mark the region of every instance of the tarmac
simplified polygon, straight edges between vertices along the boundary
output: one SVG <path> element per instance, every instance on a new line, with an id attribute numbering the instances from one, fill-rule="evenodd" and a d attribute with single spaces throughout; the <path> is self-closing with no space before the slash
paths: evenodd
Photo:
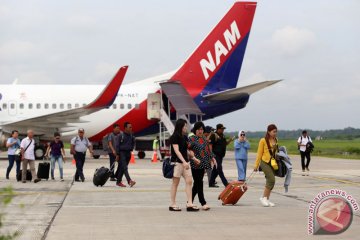
<path id="1" fill-rule="evenodd" d="M 287 194 L 283 191 L 284 178 L 276 178 L 276 185 L 270 199 L 277 205 L 271 208 L 262 207 L 259 200 L 263 190 L 265 181 L 263 173 L 257 173 L 249 185 L 249 189 L 235 206 L 223 206 L 217 197 L 224 188 L 218 178 L 220 188 L 207 188 L 207 177 L 204 178 L 204 188 L 205 196 L 211 211 L 185 212 L 186 198 L 182 179 L 177 196 L 177 203 L 182 208 L 182 212 L 169 212 L 168 208 L 170 200 L 169 192 L 171 181 L 162 177 L 161 163 L 151 163 L 149 158 L 141 160 L 136 159 L 136 163 L 129 165 L 130 176 L 137 182 L 134 187 L 119 188 L 112 182 L 108 181 L 104 187 L 95 187 L 91 181 L 95 168 L 109 165 L 107 158 L 86 160 L 84 170 L 86 179 L 84 183 L 71 181 L 76 168 L 69 159 L 64 166 L 64 182 L 60 182 L 58 169 L 55 170 L 56 181 L 42 181 L 36 184 L 15 182 L 15 167 L 8 181 L 4 176 L 8 161 L 0 161 L 0 187 L 11 185 L 15 194 L 11 204 L 0 208 L 0 212 L 5 213 L 0 234 L 18 232 L 18 239 L 45 239 L 49 240 L 92 239 L 154 239 L 158 240 L 197 239 L 215 240 L 238 239 L 309 239 L 310 237 L 322 239 L 360 239 L 360 211 L 354 212 L 352 224 L 348 230 L 338 235 L 308 235 L 308 215 L 309 203 L 320 192 L 331 189 L 341 189 L 352 195 L 360 204 L 360 160 L 350 160 L 313 157 L 310 167 L 310 176 L 301 176 L 299 156 L 291 156 L 294 167 L 292 181 Z M 226 177 L 231 180 L 237 180 L 237 171 L 232 152 L 228 152 L 223 165 Z M 256 154 L 250 153 L 247 174 L 251 173 Z M 194 202 L 199 206 L 197 197 Z M 1 157 L 7 157 L 2 152 Z"/>

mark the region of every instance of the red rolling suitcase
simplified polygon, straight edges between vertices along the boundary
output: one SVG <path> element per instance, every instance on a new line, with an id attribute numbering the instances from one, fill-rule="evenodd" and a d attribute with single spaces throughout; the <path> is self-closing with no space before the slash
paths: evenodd
<path id="1" fill-rule="evenodd" d="M 225 205 L 230 204 L 235 205 L 244 194 L 247 190 L 248 188 L 247 184 L 248 182 L 253 176 L 255 172 L 252 172 L 249 177 L 245 182 L 238 181 L 234 181 L 228 184 L 228 185 L 219 196 L 218 199 L 222 201 L 222 205 Z"/>
<path id="2" fill-rule="evenodd" d="M 246 183 L 237 181 L 230 182 L 227 186 L 219 196 L 218 199 L 221 200 L 223 205 L 225 205 L 230 204 L 235 205 L 246 191 L 247 191 L 247 187 Z"/>

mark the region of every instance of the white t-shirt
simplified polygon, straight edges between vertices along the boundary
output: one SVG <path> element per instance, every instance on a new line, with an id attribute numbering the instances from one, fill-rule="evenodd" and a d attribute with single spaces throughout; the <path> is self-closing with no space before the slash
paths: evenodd
<path id="1" fill-rule="evenodd" d="M 31 144 L 30 142 L 31 140 L 27 137 L 21 141 L 20 147 L 25 150 L 24 154 L 24 158 L 30 160 L 35 160 L 34 147 L 35 149 L 35 141 L 33 138 Z M 27 149 L 25 152 L 26 147 Z M 29 147 L 26 146 L 30 145 L 29 146 Z"/>
<path id="2" fill-rule="evenodd" d="M 312 142 L 311 138 L 310 137 L 310 136 L 305 137 L 301 136 L 299 137 L 297 142 L 301 144 L 299 145 L 303 145 L 305 146 L 300 146 L 300 151 L 305 152 L 306 150 L 306 145 L 309 141 Z"/>

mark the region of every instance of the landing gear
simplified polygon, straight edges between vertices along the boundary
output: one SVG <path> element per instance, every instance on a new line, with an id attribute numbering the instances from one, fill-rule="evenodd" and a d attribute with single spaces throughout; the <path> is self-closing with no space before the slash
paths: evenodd
<path id="1" fill-rule="evenodd" d="M 143 151 L 139 151 L 138 154 L 139 159 L 144 159 L 145 157 L 145 152 Z"/>
<path id="2" fill-rule="evenodd" d="M 45 151 L 45 146 L 42 144 L 38 144 L 40 145 L 36 145 L 35 148 L 34 152 L 35 154 L 35 159 L 38 160 L 42 160 L 44 157 L 45 153 L 46 149 Z"/>

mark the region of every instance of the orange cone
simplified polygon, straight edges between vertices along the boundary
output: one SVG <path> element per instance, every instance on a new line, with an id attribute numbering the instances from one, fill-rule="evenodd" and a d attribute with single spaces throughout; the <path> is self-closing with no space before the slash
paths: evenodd
<path id="1" fill-rule="evenodd" d="M 131 157 L 130 162 L 131 164 L 135 164 L 136 163 L 135 160 L 134 154 L 135 153 L 131 152 Z"/>
<path id="2" fill-rule="evenodd" d="M 72 159 L 72 165 L 76 165 L 76 163 L 75 159 Z"/>
<path id="3" fill-rule="evenodd" d="M 157 152 L 155 151 L 153 152 L 152 163 L 157 163 L 158 162 L 157 157 Z"/>

